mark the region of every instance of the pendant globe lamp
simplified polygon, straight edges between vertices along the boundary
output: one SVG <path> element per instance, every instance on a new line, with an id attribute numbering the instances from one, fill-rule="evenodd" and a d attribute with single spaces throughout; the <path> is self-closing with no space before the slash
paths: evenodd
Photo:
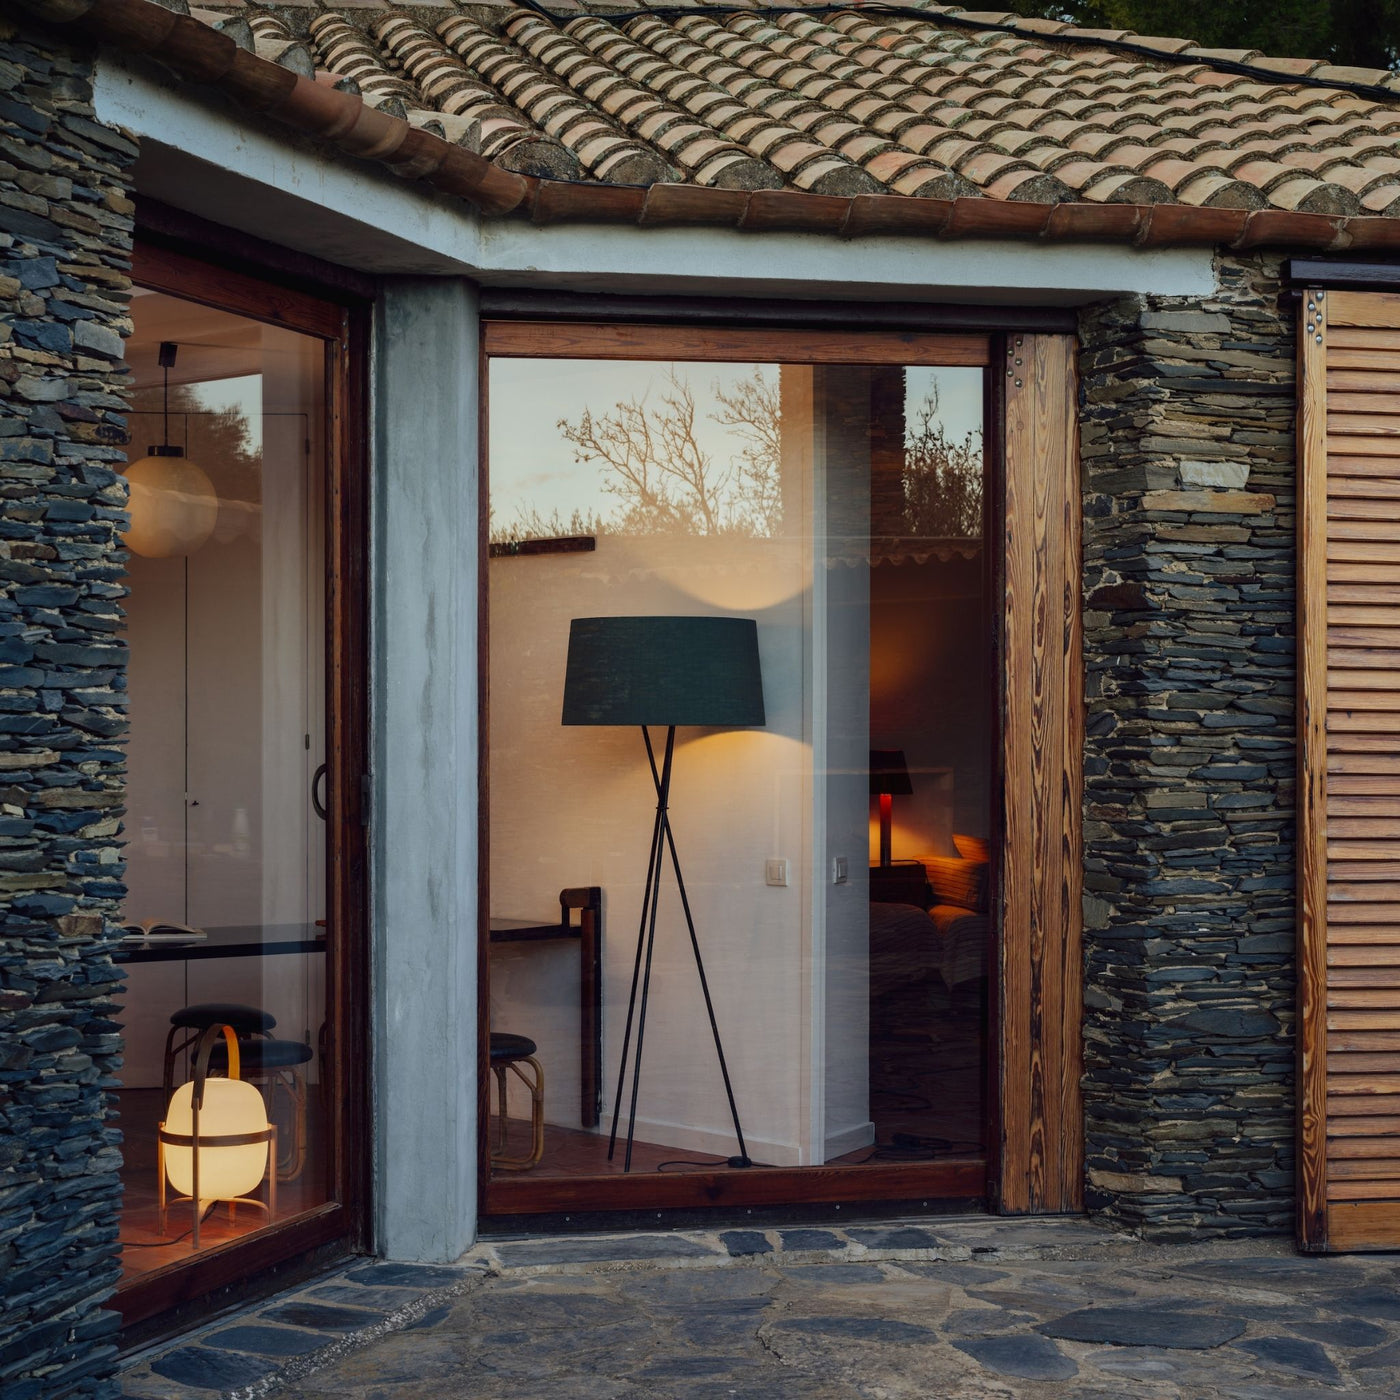
<path id="1" fill-rule="evenodd" d="M 130 526 L 123 538 L 126 546 L 136 554 L 150 558 L 187 557 L 201 548 L 213 534 L 218 514 L 218 501 L 212 482 L 204 470 L 184 456 L 184 449 L 169 442 L 169 371 L 175 364 L 178 347 L 174 342 L 160 342 L 158 362 L 164 373 L 162 443 L 148 448 L 147 455 L 128 465 L 125 474 L 129 487 Z"/>
<path id="2" fill-rule="evenodd" d="M 631 1088 L 624 1171 L 630 1171 L 662 876 L 668 852 L 675 877 L 739 1149 L 727 1165 L 737 1168 L 750 1166 L 716 1016 L 669 818 L 676 727 L 683 725 L 726 728 L 762 727 L 765 719 L 756 625 L 753 619 L 697 616 L 578 617 L 571 622 L 562 717 L 563 725 L 640 726 L 657 800 L 608 1151 L 609 1161 L 614 1157 L 631 1052 Z M 666 728 L 664 754 L 659 768 L 649 728 Z"/>

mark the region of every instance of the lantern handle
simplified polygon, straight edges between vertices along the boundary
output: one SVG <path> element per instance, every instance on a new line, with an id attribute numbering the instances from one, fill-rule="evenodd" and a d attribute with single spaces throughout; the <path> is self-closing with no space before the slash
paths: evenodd
<path id="1" fill-rule="evenodd" d="M 202 1107 L 204 1087 L 213 1046 L 221 1032 L 226 1041 L 228 1058 L 227 1078 L 236 1080 L 241 1076 L 240 1056 L 236 1032 L 226 1023 L 216 1023 L 207 1027 L 198 1041 L 192 1059 L 193 1107 L 197 1109 Z"/>

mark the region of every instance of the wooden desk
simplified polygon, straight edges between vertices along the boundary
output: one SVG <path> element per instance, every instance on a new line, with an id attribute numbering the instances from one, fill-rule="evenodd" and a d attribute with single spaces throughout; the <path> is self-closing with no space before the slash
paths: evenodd
<path id="1" fill-rule="evenodd" d="M 600 1120 L 602 1095 L 601 998 L 601 891 L 598 886 L 562 890 L 559 897 L 561 912 L 559 923 L 541 924 L 536 921 L 490 917 L 489 942 L 500 943 L 578 940 L 580 962 L 580 1050 L 581 1122 L 585 1128 L 595 1127 Z M 571 910 L 579 911 L 578 923 L 571 922 Z"/>

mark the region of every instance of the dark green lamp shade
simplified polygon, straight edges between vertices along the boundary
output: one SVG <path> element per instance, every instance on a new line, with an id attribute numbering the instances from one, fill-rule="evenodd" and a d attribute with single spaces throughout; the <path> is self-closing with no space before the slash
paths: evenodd
<path id="1" fill-rule="evenodd" d="M 581 617 L 571 621 L 562 718 L 564 725 L 752 727 L 765 724 L 756 624 L 753 619 L 697 616 Z"/>

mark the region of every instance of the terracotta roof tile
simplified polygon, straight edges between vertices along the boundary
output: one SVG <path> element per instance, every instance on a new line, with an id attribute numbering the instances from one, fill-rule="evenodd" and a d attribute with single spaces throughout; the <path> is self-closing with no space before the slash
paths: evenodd
<path id="1" fill-rule="evenodd" d="M 1382 215 L 1393 218 L 1400 218 L 1400 182 L 1384 184 L 1372 189 L 1362 196 L 1360 201 L 1362 208 L 1367 214 Z"/>
<path id="2" fill-rule="evenodd" d="M 436 134 L 460 152 L 444 180 L 490 179 L 469 161 L 474 153 L 529 179 L 665 186 L 665 197 L 599 195 L 587 208 L 609 218 L 634 209 L 648 221 L 674 220 L 696 205 L 676 192 L 679 185 L 722 187 L 744 197 L 732 215 L 746 227 L 777 227 L 796 217 L 795 191 L 840 202 L 859 227 L 875 227 L 869 196 L 896 199 L 888 223 L 951 232 L 993 227 L 1163 240 L 1180 236 L 1175 205 L 1203 211 L 1195 227 L 1231 242 L 1289 236 L 1327 246 L 1345 219 L 1363 218 L 1362 236 L 1384 243 L 1383 220 L 1400 216 L 1400 75 L 1145 36 L 933 4 L 894 14 L 874 7 L 761 9 L 737 0 L 676 15 L 684 0 L 564 0 L 413 0 L 310 0 L 305 4 L 204 0 L 186 23 L 221 27 L 251 63 L 254 53 L 289 75 L 273 84 L 233 78 L 265 104 L 313 102 L 286 84 L 304 79 L 338 102 L 364 102 L 381 126 L 326 107 L 319 130 L 376 151 L 408 130 Z M 505 205 L 524 199 L 538 220 L 560 217 L 562 195 L 504 181 L 489 198 Z M 63 18 L 149 0 L 27 0 Z M 975 208 L 998 203 L 1099 207 L 1057 217 Z M 810 205 L 817 223 L 837 217 L 826 203 Z M 926 218 L 904 207 L 922 200 L 931 206 Z"/>

